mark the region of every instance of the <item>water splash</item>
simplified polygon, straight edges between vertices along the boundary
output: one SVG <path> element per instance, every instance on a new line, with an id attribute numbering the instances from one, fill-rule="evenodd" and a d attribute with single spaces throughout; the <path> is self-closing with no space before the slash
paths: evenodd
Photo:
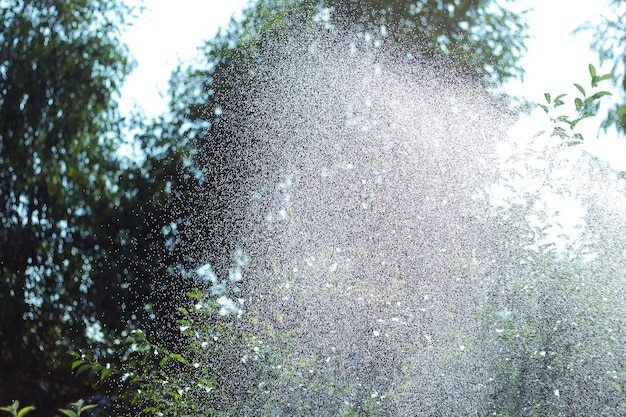
<path id="1" fill-rule="evenodd" d="M 477 90 L 469 81 L 450 73 L 442 64 L 417 62 L 418 52 L 407 53 L 401 45 L 376 47 L 326 31 L 311 33 L 295 32 L 261 44 L 250 65 L 240 69 L 236 102 L 220 104 L 222 123 L 230 123 L 231 142 L 215 141 L 212 153 L 229 156 L 234 172 L 217 195 L 228 196 L 228 209 L 237 215 L 232 224 L 233 237 L 246 261 L 223 282 L 206 267 L 197 272 L 208 276 L 215 294 L 225 298 L 227 281 L 240 287 L 246 308 L 239 325 L 254 336 L 255 345 L 244 351 L 227 352 L 222 371 L 231 382 L 227 397 L 210 405 L 232 412 L 278 415 L 549 415 L 617 415 L 623 400 L 626 329 L 624 221 L 624 184 L 592 159 L 562 146 L 553 137 L 526 132 L 542 130 L 542 120 L 523 118 L 523 133 L 504 104 Z"/>

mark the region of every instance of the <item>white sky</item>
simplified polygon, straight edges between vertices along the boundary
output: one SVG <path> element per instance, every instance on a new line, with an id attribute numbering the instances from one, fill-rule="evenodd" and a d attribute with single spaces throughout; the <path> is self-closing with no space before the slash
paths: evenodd
<path id="1" fill-rule="evenodd" d="M 151 0 L 145 4 L 150 7 L 135 26 L 127 31 L 126 40 L 138 65 L 122 89 L 121 111 L 129 111 L 135 104 L 143 109 L 148 117 L 157 115 L 167 110 L 167 88 L 169 76 L 179 60 L 190 60 L 196 55 L 196 48 L 215 35 L 220 26 L 226 26 L 232 15 L 240 12 L 249 1 L 243 0 Z M 554 94 L 565 92 L 575 95 L 576 91 L 571 83 L 577 82 L 585 86 L 589 83 L 588 63 L 598 64 L 598 57 L 589 50 L 589 34 L 572 34 L 573 30 L 585 21 L 598 21 L 602 12 L 607 13 L 606 0 L 599 1 L 579 0 L 520 0 L 514 4 L 521 9 L 532 8 L 532 12 L 528 15 L 532 38 L 527 41 L 528 50 L 521 62 L 526 72 L 524 81 L 513 81 L 507 88 L 508 92 L 537 101 L 541 100 L 545 91 Z M 617 140 L 604 136 L 600 140 L 596 139 L 596 125 L 589 120 L 585 135 L 587 146 L 593 153 L 610 160 L 616 168 L 626 170 L 626 148 L 624 139 Z"/>
<path id="2" fill-rule="evenodd" d="M 156 116 L 167 110 L 167 89 L 170 76 L 179 61 L 193 59 L 197 54 L 197 48 L 216 34 L 219 27 L 226 27 L 234 13 L 238 13 L 248 4 L 247 0 L 147 0 L 143 3 L 148 7 L 134 26 L 127 30 L 125 38 L 131 53 L 138 65 L 128 79 L 122 91 L 121 107 L 123 111 L 130 111 L 135 104 L 142 108 L 148 116 Z"/>

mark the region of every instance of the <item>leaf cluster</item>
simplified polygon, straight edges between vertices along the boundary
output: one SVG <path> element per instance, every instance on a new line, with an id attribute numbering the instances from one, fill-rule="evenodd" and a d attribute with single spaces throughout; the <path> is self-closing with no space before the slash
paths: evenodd
<path id="1" fill-rule="evenodd" d="M 626 133 L 626 104 L 624 100 L 624 92 L 626 92 L 626 52 L 623 47 L 626 40 L 626 3 L 622 0 L 611 0 L 606 7 L 611 12 L 602 16 L 600 24 L 588 22 L 580 26 L 577 31 L 586 31 L 592 34 L 591 48 L 598 53 L 601 63 L 609 62 L 613 76 L 613 85 L 621 92 L 620 96 L 609 110 L 601 126 L 606 130 L 613 126 L 622 134 Z"/>
<path id="2" fill-rule="evenodd" d="M 93 404 L 89 405 L 85 405 L 84 401 L 82 399 L 75 402 L 68 404 L 73 408 L 62 408 L 57 410 L 62 414 L 68 417 L 80 417 L 82 412 L 91 409 L 95 408 L 98 406 Z M 10 406 L 4 407 L 0 407 L 0 411 L 6 412 L 10 414 L 14 417 L 22 417 L 36 408 L 33 406 L 27 406 L 20 409 L 18 401 L 14 401 Z"/>
<path id="3" fill-rule="evenodd" d="M 575 111 L 574 116 L 568 113 L 555 115 L 555 110 L 565 104 L 564 98 L 567 96 L 567 93 L 558 94 L 553 98 L 549 92 L 544 94 L 546 104 L 537 104 L 549 116 L 553 126 L 552 136 L 556 136 L 566 141 L 568 145 L 573 145 L 581 143 L 584 141 L 582 134 L 575 131 L 576 126 L 583 120 L 596 116 L 600 104 L 599 100 L 603 97 L 612 95 L 609 91 L 595 91 L 599 83 L 612 79 L 613 75 L 609 73 L 602 75 L 598 75 L 594 65 L 589 64 L 590 86 L 593 90 L 589 93 L 578 83 L 573 84 L 580 95 L 574 98 L 573 102 Z"/>
<path id="4" fill-rule="evenodd" d="M 0 383 L 0 403 L 25 395 L 37 408 L 32 415 L 43 413 L 42 403 L 59 407 L 63 398 L 86 398 L 94 394 L 94 384 L 77 383 L 71 372 L 62 365 L 68 350 L 86 350 L 92 358 L 115 364 L 122 360 L 117 350 L 131 330 L 144 327 L 162 344 L 174 344 L 176 335 L 175 323 L 160 324 L 157 319 L 170 316 L 179 307 L 170 301 L 185 293 L 184 281 L 179 288 L 172 283 L 182 256 L 173 250 L 184 228 L 179 220 L 182 214 L 171 209 L 174 190 L 189 189 L 198 179 L 186 168 L 184 151 L 177 144 L 183 129 L 165 120 L 132 125 L 143 133 L 135 139 L 143 157 L 129 160 L 117 154 L 132 123 L 117 111 L 118 90 L 134 65 L 122 40 L 123 29 L 137 17 L 135 2 L 117 1 L 9 0 L 0 7 L 0 197 L 0 366 L 4 377 Z M 116 396 L 116 386 L 108 386 L 109 392 Z"/>

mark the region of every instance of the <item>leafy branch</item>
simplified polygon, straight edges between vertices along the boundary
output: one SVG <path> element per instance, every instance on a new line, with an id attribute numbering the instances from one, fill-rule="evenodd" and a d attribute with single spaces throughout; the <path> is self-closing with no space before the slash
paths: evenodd
<path id="1" fill-rule="evenodd" d="M 201 411 L 196 399 L 202 397 L 198 392 L 204 393 L 204 397 L 216 389 L 215 379 L 210 372 L 204 372 L 201 365 L 204 361 L 189 359 L 199 356 L 212 354 L 214 346 L 209 347 L 207 323 L 216 312 L 219 306 L 217 302 L 208 299 L 207 295 L 198 288 L 188 294 L 194 302 L 194 309 L 179 308 L 182 318 L 177 320 L 184 340 L 188 343 L 180 353 L 172 352 L 165 347 L 151 341 L 143 331 L 137 329 L 131 332 L 124 343 L 128 346 L 128 352 L 122 357 L 123 368 L 117 368 L 108 363 L 103 364 L 88 354 L 72 352 L 73 359 L 72 368 L 76 374 L 86 373 L 97 385 L 113 376 L 128 387 L 124 392 L 124 399 L 144 412 L 160 415 L 199 415 Z M 190 379 L 190 375 L 197 375 L 197 378 Z M 222 329 L 225 334 L 228 329 Z"/>
<path id="2" fill-rule="evenodd" d="M 12 405 L 4 407 L 0 407 L 0 411 L 2 411 L 6 412 L 10 414 L 14 417 L 21 417 L 28 413 L 29 412 L 35 409 L 35 407 L 34 406 L 30 406 L 24 407 L 21 409 L 19 407 L 19 403 L 18 401 L 14 401 Z"/>
<path id="3" fill-rule="evenodd" d="M 58 411 L 64 415 L 70 417 L 80 417 L 81 412 L 98 407 L 95 404 L 91 405 L 85 405 L 84 401 L 81 399 L 77 401 L 69 404 L 75 409 L 59 409 Z M 11 406 L 0 407 L 0 411 L 3 411 L 10 414 L 14 417 L 22 417 L 31 411 L 32 411 L 36 408 L 33 406 L 27 406 L 20 409 L 18 401 L 14 401 Z"/>
<path id="4" fill-rule="evenodd" d="M 553 127 L 553 131 L 551 136 L 557 136 L 562 139 L 567 141 L 567 145 L 574 145 L 582 143 L 584 140 L 583 135 L 573 130 L 581 121 L 596 115 L 599 107 L 599 99 L 605 96 L 611 96 L 610 92 L 605 90 L 595 91 L 600 82 L 613 78 L 612 74 L 598 75 L 595 66 L 589 63 L 589 71 L 591 78 L 590 86 L 592 90 L 589 94 L 579 83 L 573 83 L 580 95 L 574 98 L 575 117 L 567 114 L 554 115 L 556 109 L 565 104 L 564 98 L 568 95 L 566 93 L 560 94 L 552 98 L 551 94 L 547 93 L 544 94 L 546 104 L 538 104 L 550 117 Z"/>

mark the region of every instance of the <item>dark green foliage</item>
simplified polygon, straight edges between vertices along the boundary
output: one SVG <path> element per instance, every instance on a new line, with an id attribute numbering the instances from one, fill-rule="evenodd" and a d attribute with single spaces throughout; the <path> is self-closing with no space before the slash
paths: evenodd
<path id="1" fill-rule="evenodd" d="M 124 160 L 116 153 L 128 124 L 118 113 L 115 101 L 121 84 L 133 65 L 121 40 L 121 30 L 136 16 L 137 8 L 121 0 L 90 1 L 32 0 L 13 0 L 0 2 L 0 246 L 0 404 L 19 399 L 37 406 L 32 415 L 44 415 L 76 398 L 88 398 L 95 389 L 70 373 L 67 351 L 82 349 L 104 362 L 122 360 L 121 340 L 135 327 L 145 328 L 167 346 L 178 336 L 170 332 L 176 323 L 158 321 L 163 317 L 171 317 L 177 307 L 179 290 L 169 279 L 178 272 L 171 266 L 182 264 L 173 250 L 177 231 L 175 215 L 167 206 L 174 183 L 182 190 L 194 178 L 183 164 L 183 153 L 176 146 L 179 135 L 158 127 L 169 123 L 156 121 L 138 140 L 145 157 L 138 161 Z M 108 395 L 114 398 L 119 387 L 109 386 Z"/>
<path id="2" fill-rule="evenodd" d="M 67 395 L 76 396 L 68 387 L 77 384 L 65 370 L 66 350 L 76 344 L 87 345 L 86 330 L 88 323 L 97 319 L 94 315 L 93 286 L 97 281 L 94 272 L 105 268 L 112 237 L 102 232 L 100 219 L 114 217 L 114 207 L 121 201 L 116 188 L 115 138 L 120 132 L 120 120 L 112 106 L 113 94 L 130 68 L 126 52 L 119 44 L 119 23 L 110 10 L 118 11 L 121 17 L 129 10 L 118 1 L 93 2 L 29 1 L 9 1 L 0 8 L 0 69 L 0 189 L 2 227 L 0 242 L 2 286 L 0 290 L 0 366 L 3 370 L 0 392 L 1 403 L 24 396 L 43 409 L 63 404 Z"/>
<path id="3" fill-rule="evenodd" d="M 247 158 L 246 150 L 264 145 L 239 136 L 238 116 L 250 113 L 251 68 L 262 69 L 260 50 L 277 45 L 277 38 L 288 46 L 295 22 L 307 22 L 296 29 L 312 34 L 321 29 L 331 37 L 345 31 L 344 18 L 358 26 L 350 35 L 361 53 L 374 53 L 384 45 L 386 36 L 405 39 L 407 50 L 417 58 L 452 62 L 474 85 L 497 84 L 521 71 L 516 62 L 523 49 L 523 19 L 486 1 L 450 2 L 335 2 L 261 1 L 205 47 L 205 65 L 180 70 L 171 82 L 171 115 L 146 124 L 136 122 L 141 134 L 136 138 L 145 155 L 140 161 L 123 161 L 115 154 L 125 124 L 115 109 L 115 95 L 131 64 L 120 41 L 119 32 L 133 11 L 119 0 L 93 1 L 12 1 L 0 2 L 0 189 L 2 228 L 0 235 L 1 278 L 0 297 L 0 404 L 7 404 L 18 398 L 38 408 L 31 415 L 44 415 L 76 398 L 89 396 L 97 390 L 82 378 L 85 373 L 97 374 L 108 397 L 118 401 L 115 412 L 126 414 L 142 409 L 187 415 L 209 415 L 217 410 L 241 409 L 265 402 L 265 391 L 256 383 L 271 381 L 290 393 L 282 404 L 267 403 L 267 413 L 275 407 L 289 409 L 289 400 L 301 398 L 301 392 L 292 388 L 308 381 L 301 376 L 312 369 L 320 372 L 322 381 L 333 381 L 334 375 L 318 359 L 293 355 L 284 336 L 253 322 L 242 324 L 233 318 L 216 319 L 214 305 L 197 312 L 180 310 L 193 329 L 215 336 L 209 349 L 187 332 L 187 356 L 177 338 L 180 324 L 174 321 L 187 282 L 171 283 L 195 267 L 211 261 L 220 276 L 228 270 L 230 256 L 240 238 L 242 216 L 234 209 L 254 186 L 246 181 L 260 168 Z M 356 382 L 341 386 L 309 385 L 309 409 L 292 410 L 304 415 L 331 398 L 335 409 L 347 415 L 370 412 L 376 406 L 360 394 L 368 388 Z M 256 337 L 276 333 L 276 340 L 265 340 L 258 362 L 241 363 L 242 353 L 259 346 Z M 74 376 L 67 365 L 69 349 L 85 353 L 74 359 Z M 343 399 L 354 399 L 354 410 L 340 410 Z M 89 337 L 86 331 L 99 324 L 102 337 Z M 329 6 L 329 20 L 315 20 Z M 119 383 L 126 370 L 138 371 Z M 194 404 L 197 398 L 209 398 L 206 403 Z M 186 253 L 176 250 L 184 242 Z M 193 395 L 178 394 L 188 388 Z"/>
<path id="4" fill-rule="evenodd" d="M 97 407 L 97 405 L 85 405 L 83 400 L 79 400 L 69 404 L 73 408 L 67 409 L 59 409 L 58 411 L 62 414 L 69 417 L 79 417 L 83 411 L 89 410 Z M 14 401 L 10 406 L 0 407 L 0 411 L 3 411 L 10 414 L 14 417 L 22 417 L 31 411 L 35 410 L 35 406 L 28 406 L 21 408 L 19 406 L 19 401 Z"/>
<path id="5" fill-rule="evenodd" d="M 421 0 L 417 1 L 395 0 L 328 0 L 321 2 L 323 6 L 331 8 L 331 21 L 338 22 L 345 20 L 359 24 L 367 32 L 383 37 L 387 34 L 418 49 L 420 54 L 428 58 L 447 58 L 460 67 L 476 80 L 498 86 L 508 78 L 522 75 L 523 71 L 518 62 L 524 49 L 525 31 L 527 27 L 524 14 L 515 12 L 506 7 L 507 1 L 503 2 L 488 0 Z"/>

